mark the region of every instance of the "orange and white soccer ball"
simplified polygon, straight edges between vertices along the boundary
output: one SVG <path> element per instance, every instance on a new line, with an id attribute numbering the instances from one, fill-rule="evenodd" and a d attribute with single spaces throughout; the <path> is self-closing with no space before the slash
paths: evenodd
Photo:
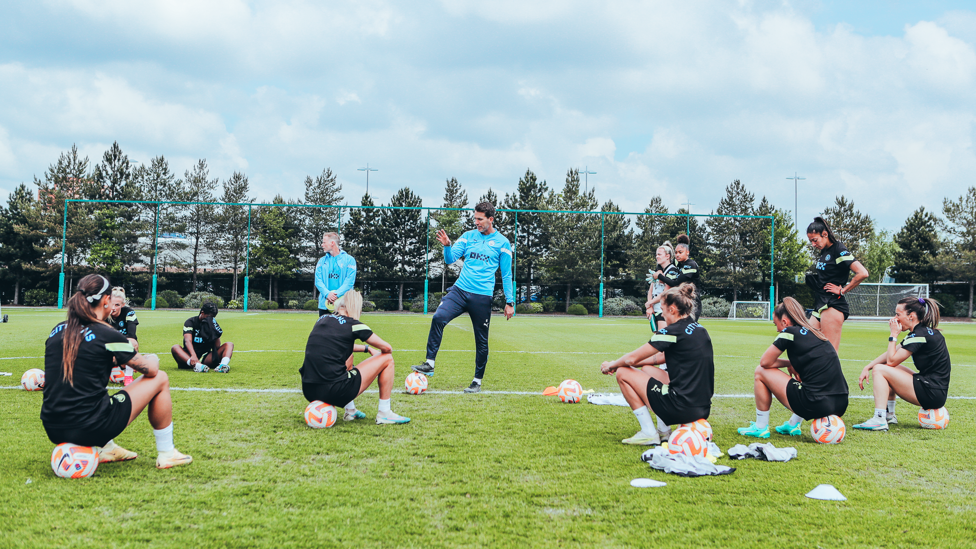
<path id="1" fill-rule="evenodd" d="M 927 429 L 940 430 L 946 428 L 950 419 L 949 414 L 945 407 L 937 409 L 920 409 L 918 413 L 918 417 L 921 427 Z"/>
<path id="2" fill-rule="evenodd" d="M 826 417 L 814 419 L 811 424 L 811 434 L 816 442 L 826 444 L 838 444 L 844 440 L 846 433 L 846 427 L 842 419 L 834 414 Z"/>
<path id="3" fill-rule="evenodd" d="M 40 369 L 35 368 L 27 370 L 22 376 L 21 385 L 25 391 L 36 391 L 43 390 L 45 382 L 45 372 Z"/>
<path id="4" fill-rule="evenodd" d="M 673 432 L 668 441 L 668 449 L 670 454 L 685 454 L 691 456 L 700 456 L 705 457 L 707 450 L 707 443 L 700 431 L 691 427 L 691 424 L 683 424 Z"/>
<path id="5" fill-rule="evenodd" d="M 82 478 L 91 477 L 96 471 L 98 464 L 98 452 L 96 448 L 77 445 L 70 443 L 63 443 L 56 446 L 51 456 L 51 466 L 56 475 L 63 478 Z"/>
<path id="6" fill-rule="evenodd" d="M 709 422 L 703 418 L 687 425 L 701 434 L 706 443 L 712 441 L 713 432 Z"/>
<path id="7" fill-rule="evenodd" d="M 428 387 L 428 379 L 426 375 L 416 372 L 412 372 L 406 376 L 405 385 L 406 392 L 413 395 L 419 395 L 425 392 Z"/>
<path id="8" fill-rule="evenodd" d="M 335 407 L 321 401 L 317 400 L 309 403 L 304 412 L 305 421 L 310 427 L 318 429 L 323 428 L 330 428 L 336 423 L 338 415 Z"/>
<path id="9" fill-rule="evenodd" d="M 110 382 L 119 384 L 123 383 L 124 379 L 124 373 L 121 367 L 116 366 L 112 368 L 110 376 Z"/>
<path id="10" fill-rule="evenodd" d="M 567 403 L 576 403 L 580 401 L 582 397 L 582 386 L 576 381 L 571 379 L 567 379 L 560 384 L 557 390 L 557 395 L 562 402 Z"/>

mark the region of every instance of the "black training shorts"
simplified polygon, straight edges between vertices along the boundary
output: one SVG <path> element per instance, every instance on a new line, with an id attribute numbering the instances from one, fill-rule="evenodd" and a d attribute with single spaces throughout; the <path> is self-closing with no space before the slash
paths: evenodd
<path id="1" fill-rule="evenodd" d="M 330 404 L 337 407 L 344 407 L 358 396 L 360 392 L 362 381 L 361 376 L 357 368 L 348 371 L 347 377 L 333 383 L 303 383 L 302 387 L 305 398 L 310 402 L 317 400 Z"/>
<path id="2" fill-rule="evenodd" d="M 835 309 L 843 313 L 845 322 L 848 318 L 850 313 L 849 305 L 845 297 L 826 293 L 817 293 L 813 309 L 813 316 L 820 320 L 822 312 L 829 308 Z"/>
<path id="3" fill-rule="evenodd" d="M 787 399 L 792 412 L 806 420 L 822 418 L 832 415 L 843 416 L 848 406 L 848 395 L 830 395 L 826 396 L 810 395 L 809 391 L 802 389 L 802 383 L 792 379 L 788 382 L 786 393 Z"/>
<path id="4" fill-rule="evenodd" d="M 926 409 L 937 409 L 943 407 L 947 400 L 947 391 L 933 386 L 925 377 L 920 374 L 913 374 L 913 384 L 915 392 L 921 408 Z"/>
<path id="5" fill-rule="evenodd" d="M 98 419 L 90 425 L 80 428 L 59 428 L 49 427 L 46 423 L 44 426 L 50 441 L 57 445 L 66 442 L 86 446 L 102 446 L 122 433 L 129 423 L 132 407 L 131 399 L 124 389 L 109 397 L 109 405 Z"/>
<path id="6" fill-rule="evenodd" d="M 656 379 L 652 378 L 647 383 L 647 398 L 653 412 L 667 425 L 675 425 L 694 422 L 700 419 L 708 419 L 710 408 L 680 408 L 674 403 L 673 393 L 668 392 L 668 386 Z"/>

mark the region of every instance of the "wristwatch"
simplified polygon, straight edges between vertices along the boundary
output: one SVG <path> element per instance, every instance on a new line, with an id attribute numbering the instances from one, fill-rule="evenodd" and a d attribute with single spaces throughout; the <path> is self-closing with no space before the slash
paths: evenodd
<path id="1" fill-rule="evenodd" d="M 513 302 L 508 302 L 507 301 L 506 306 L 510 306 L 514 307 L 515 305 L 515 303 Z"/>
<path id="2" fill-rule="evenodd" d="M 368 343 L 364 343 L 364 348 L 363 352 L 365 353 L 369 353 L 370 345 L 369 347 Z"/>
<path id="3" fill-rule="evenodd" d="M 891 336 L 889 336 L 888 341 L 891 342 L 895 342 L 896 340 L 896 338 Z"/>

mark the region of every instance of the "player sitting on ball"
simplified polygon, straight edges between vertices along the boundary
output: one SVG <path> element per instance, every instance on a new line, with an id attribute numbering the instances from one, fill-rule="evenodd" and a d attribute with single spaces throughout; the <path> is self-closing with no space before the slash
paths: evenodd
<path id="1" fill-rule="evenodd" d="M 937 328 L 940 321 L 939 304 L 934 299 L 907 297 L 900 300 L 896 306 L 895 315 L 889 322 L 890 332 L 887 351 L 874 360 L 864 368 L 859 378 L 859 387 L 864 390 L 864 380 L 870 380 L 873 373 L 875 412 L 872 418 L 853 427 L 858 429 L 883 431 L 888 429 L 888 423 L 898 423 L 894 411 L 895 395 L 926 410 L 940 408 L 945 405 L 950 377 L 951 363 L 944 337 Z M 919 372 L 913 372 L 902 364 L 910 356 Z M 897 336 L 903 331 L 910 332 L 898 345 Z"/>
<path id="2" fill-rule="evenodd" d="M 376 424 L 407 424 L 411 419 L 392 412 L 390 402 L 394 377 L 394 363 L 391 346 L 359 320 L 362 308 L 362 295 L 355 290 L 347 292 L 338 302 L 335 313 L 321 316 L 314 326 L 308 338 L 303 365 L 300 369 L 303 393 L 309 402 L 318 400 L 342 408 L 367 389 L 376 378 L 379 391 L 379 402 Z M 364 352 L 373 355 L 353 367 L 353 352 Z M 351 417 L 347 409 L 344 420 L 357 419 L 364 416 L 357 412 Z M 363 341 L 363 345 L 354 344 L 356 339 Z"/>
<path id="3" fill-rule="evenodd" d="M 47 338 L 45 354 L 45 385 L 41 419 L 50 441 L 56 444 L 67 443 L 98 447 L 99 463 L 133 460 L 138 455 L 115 444 L 114 440 L 145 408 L 156 439 L 158 455 L 156 465 L 162 469 L 190 463 L 192 458 L 177 451 L 173 444 L 172 407 L 167 374 L 160 370 L 157 355 L 139 355 L 124 336 L 107 324 L 111 303 L 109 280 L 102 276 L 93 274 L 80 279 L 75 293 L 68 301 L 67 321 L 58 324 Z M 106 389 L 113 363 L 130 366 L 143 375 L 124 389 L 109 396 Z"/>
<path id="4" fill-rule="evenodd" d="M 614 361 L 604 362 L 601 366 L 602 374 L 614 374 L 623 394 L 638 420 L 641 428 L 633 437 L 623 440 L 623 444 L 644 445 L 660 444 L 660 436 L 670 434 L 670 425 L 689 423 L 708 418 L 714 387 L 714 368 L 712 343 L 706 329 L 691 318 L 695 308 L 696 292 L 694 285 L 688 283 L 666 290 L 662 295 L 662 312 L 668 325 L 654 334 L 648 343 Z M 661 365 L 667 354 L 668 371 L 640 367 Z M 656 429 L 652 422 L 648 407 L 658 416 Z"/>
<path id="5" fill-rule="evenodd" d="M 203 304 L 199 315 L 187 319 L 183 328 L 183 346 L 175 345 L 171 348 L 171 352 L 180 369 L 188 369 L 192 368 L 194 372 L 208 372 L 212 367 L 218 373 L 229 373 L 229 362 L 233 355 L 234 345 L 230 342 L 221 344 L 221 336 L 223 332 L 215 318 L 218 313 L 217 306 L 209 301 Z"/>
<path id="6" fill-rule="evenodd" d="M 754 387 L 756 407 L 756 421 L 738 430 L 741 435 L 759 438 L 770 438 L 769 419 L 772 394 L 793 413 L 792 417 L 774 430 L 782 435 L 801 436 L 801 422 L 833 415 L 843 416 L 848 406 L 848 388 L 836 350 L 826 336 L 811 325 L 802 306 L 793 297 L 787 297 L 774 309 L 774 322 L 779 334 L 762 356 L 756 369 Z M 779 358 L 785 350 L 789 359 Z M 785 367 L 790 373 L 783 372 Z"/>

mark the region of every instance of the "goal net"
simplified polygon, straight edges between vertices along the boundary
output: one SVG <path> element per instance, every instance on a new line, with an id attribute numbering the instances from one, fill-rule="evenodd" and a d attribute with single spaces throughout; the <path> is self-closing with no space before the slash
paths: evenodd
<path id="1" fill-rule="evenodd" d="M 850 316 L 854 318 L 871 319 L 887 319 L 894 315 L 894 309 L 900 299 L 907 297 L 929 297 L 929 288 L 927 284 L 867 283 L 862 283 L 853 290 L 845 294 L 850 307 Z"/>
<path id="2" fill-rule="evenodd" d="M 735 319 L 740 320 L 744 319 L 753 320 L 770 320 L 769 302 L 763 301 L 733 301 L 728 317 L 730 319 Z"/>

